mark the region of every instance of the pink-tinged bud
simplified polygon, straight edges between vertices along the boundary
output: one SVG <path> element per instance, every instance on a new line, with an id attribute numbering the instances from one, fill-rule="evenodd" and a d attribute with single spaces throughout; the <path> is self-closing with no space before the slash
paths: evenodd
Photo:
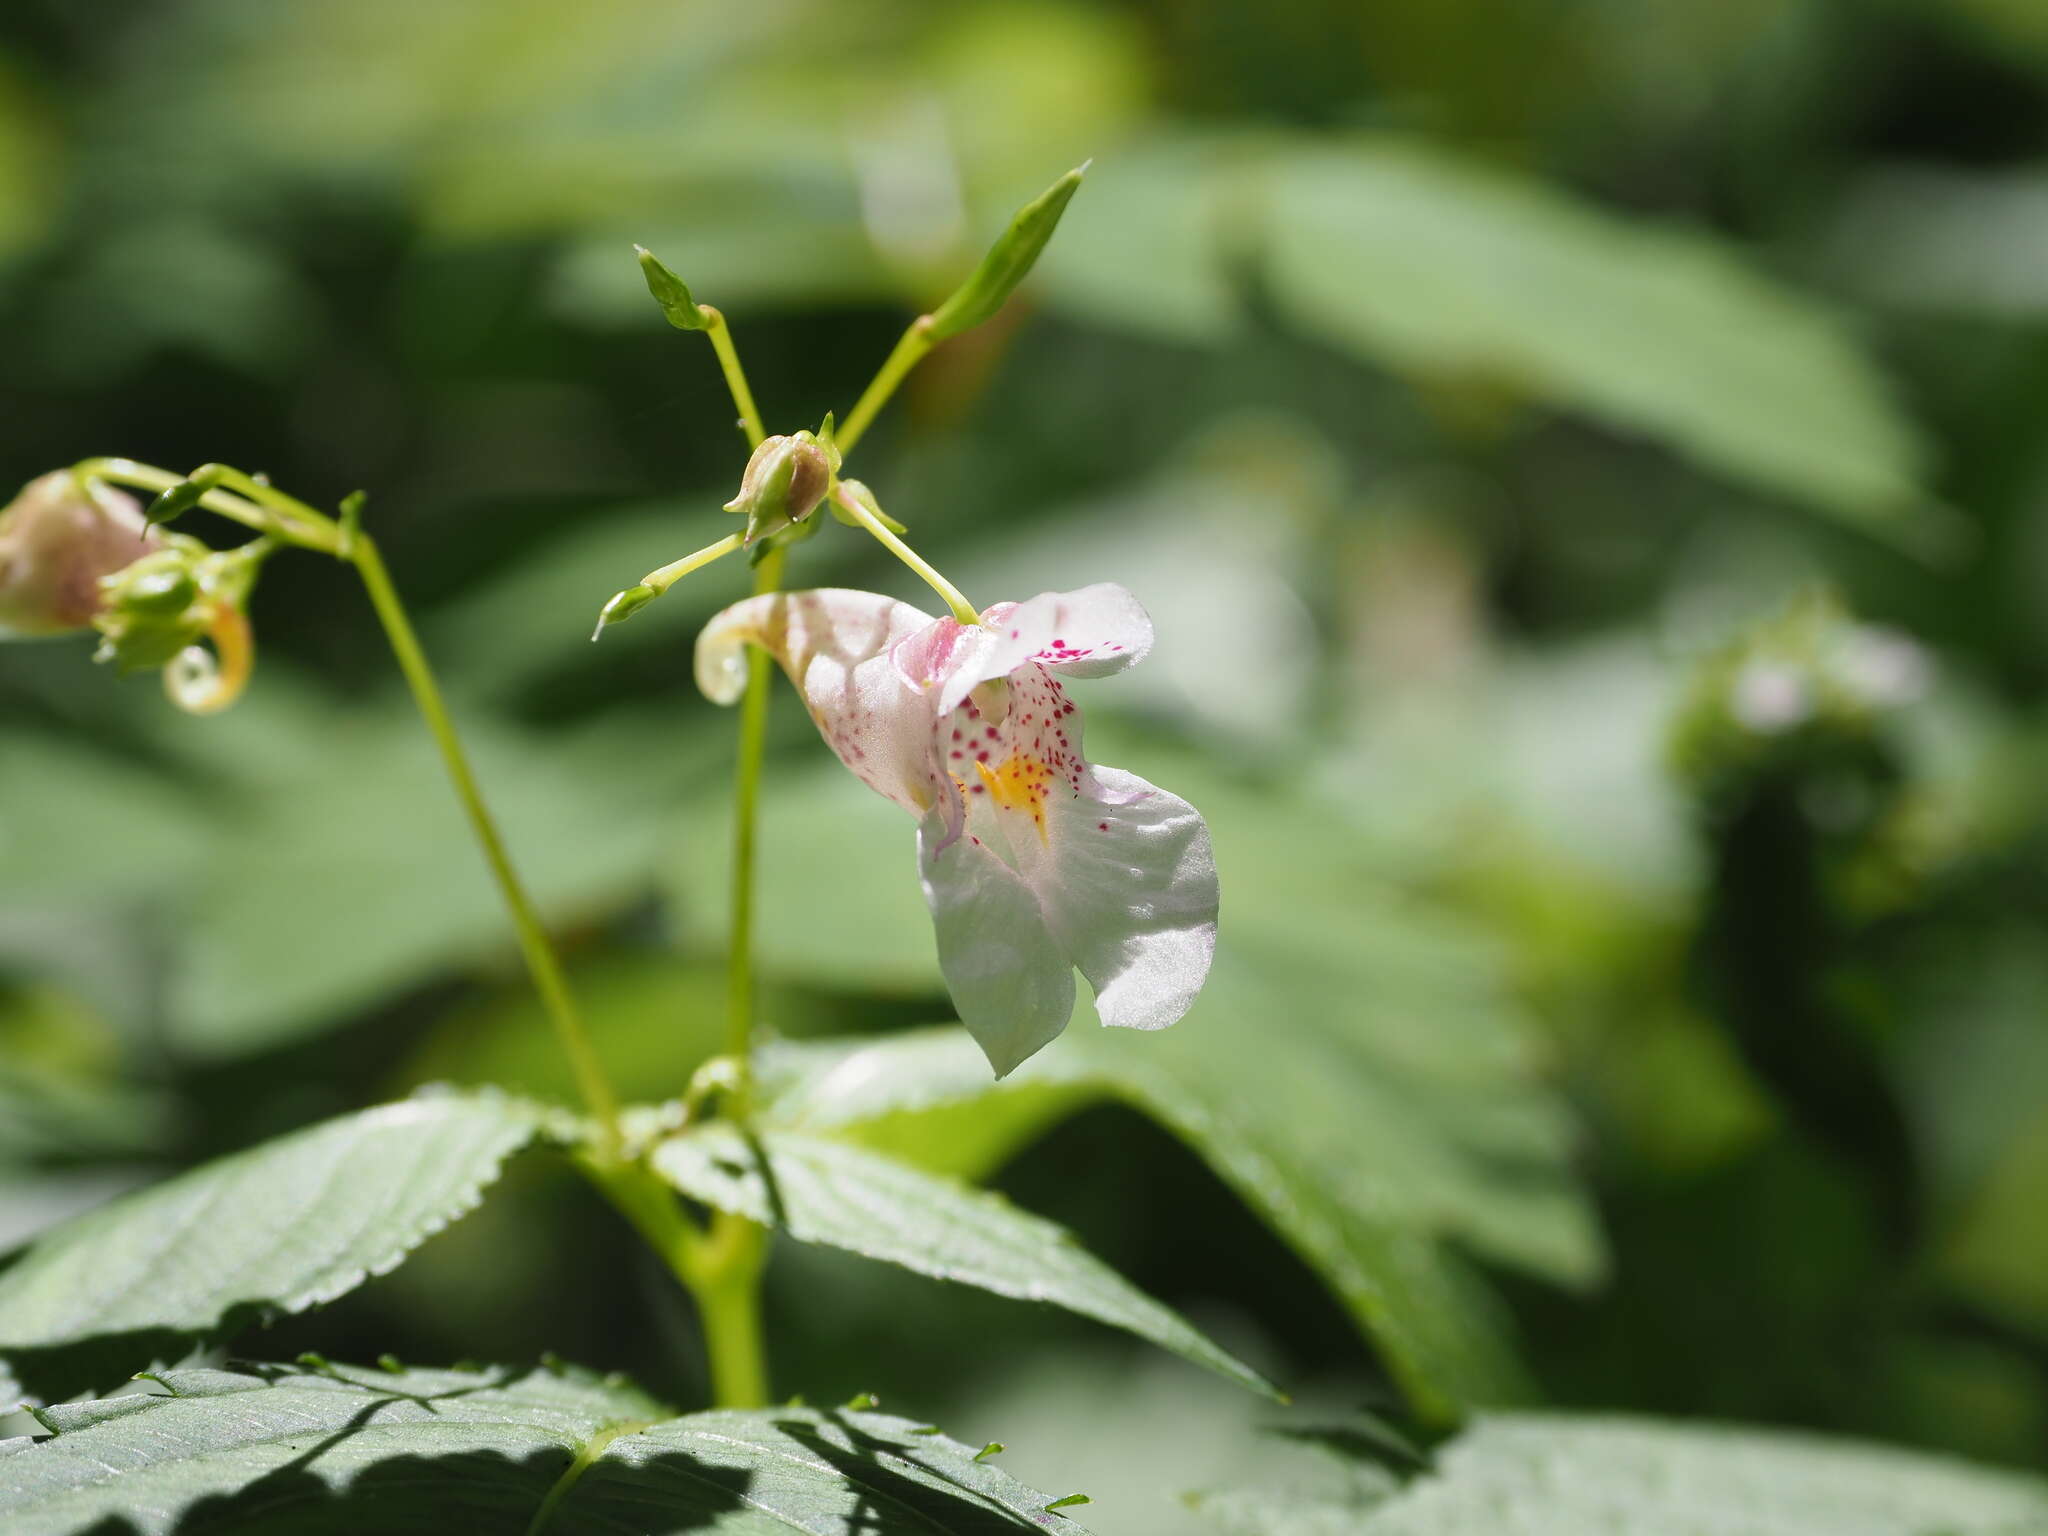
<path id="1" fill-rule="evenodd" d="M 747 544 L 806 520 L 824 500 L 837 466 L 837 455 L 810 430 L 786 436 L 777 434 L 764 439 L 749 461 L 739 493 L 724 509 L 748 516 Z"/>
<path id="2" fill-rule="evenodd" d="M 0 514 L 0 638 L 57 635 L 87 628 L 103 606 L 102 578 L 119 572 L 159 547 L 159 536 L 145 525 L 143 510 L 133 497 L 95 481 L 87 492 L 69 470 L 60 470 L 31 481 Z"/>

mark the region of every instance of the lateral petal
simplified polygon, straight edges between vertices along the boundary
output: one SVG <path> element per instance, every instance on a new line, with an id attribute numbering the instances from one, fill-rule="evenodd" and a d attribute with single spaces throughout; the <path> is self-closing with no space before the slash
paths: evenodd
<path id="1" fill-rule="evenodd" d="M 1070 1018 L 1076 993 L 1071 959 L 1048 928 L 1037 897 L 1012 868 L 974 836 L 948 838 L 941 815 L 935 812 L 919 828 L 920 871 L 927 903 L 933 917 L 942 972 L 959 1015 L 1000 1079 L 1056 1037 Z"/>

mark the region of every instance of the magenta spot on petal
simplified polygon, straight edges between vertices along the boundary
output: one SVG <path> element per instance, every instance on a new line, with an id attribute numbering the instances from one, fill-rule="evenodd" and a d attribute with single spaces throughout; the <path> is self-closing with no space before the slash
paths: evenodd
<path id="1" fill-rule="evenodd" d="M 985 786 L 980 784 L 976 784 L 970 787 L 970 793 L 977 794 L 981 794 L 985 793 Z"/>
<path id="2" fill-rule="evenodd" d="M 1098 823 L 1098 830 L 1106 833 L 1109 829 L 1109 824 L 1106 822 Z"/>

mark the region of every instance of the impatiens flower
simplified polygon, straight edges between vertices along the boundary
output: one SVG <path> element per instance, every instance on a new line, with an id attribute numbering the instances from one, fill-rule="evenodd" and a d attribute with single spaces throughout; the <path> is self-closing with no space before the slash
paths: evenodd
<path id="1" fill-rule="evenodd" d="M 65 634 L 88 628 L 105 603 L 100 580 L 129 566 L 159 546 L 159 535 L 145 526 L 143 510 L 133 497 L 100 484 L 82 489 L 69 470 L 59 470 L 32 480 L 0 514 L 0 638 Z"/>
<path id="2" fill-rule="evenodd" d="M 1081 719 L 1062 680 L 1108 676 L 1142 659 L 1153 643 L 1151 620 L 1124 587 L 1104 584 L 993 606 L 972 627 L 873 593 L 835 589 L 766 594 L 734 605 L 714 618 L 697 641 L 696 676 L 707 697 L 730 704 L 743 692 L 749 642 L 771 653 L 799 688 L 825 740 L 862 781 L 918 817 L 919 870 L 936 929 L 941 966 L 958 1012 L 1002 1077 L 1060 1033 L 1075 1004 L 1074 968 L 1088 977 L 1104 1024 L 1150 1030 L 1171 1025 L 1187 1011 L 1206 978 L 1214 947 L 1218 899 L 1209 832 L 1188 803 L 1123 770 L 1089 764 L 1083 753 Z"/>

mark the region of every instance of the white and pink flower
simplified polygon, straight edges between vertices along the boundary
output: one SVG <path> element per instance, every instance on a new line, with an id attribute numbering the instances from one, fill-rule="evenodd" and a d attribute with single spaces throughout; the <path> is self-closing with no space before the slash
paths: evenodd
<path id="1" fill-rule="evenodd" d="M 1075 1001 L 1074 968 L 1088 978 L 1105 1025 L 1161 1029 L 1185 1015 L 1206 979 L 1215 943 L 1218 891 L 1208 829 L 1191 805 L 1132 774 L 1086 762 L 1078 711 L 1062 680 L 1106 677 L 1142 659 L 1153 643 L 1152 622 L 1126 588 L 1101 584 L 990 607 L 973 626 L 869 592 L 831 589 L 765 594 L 732 606 L 711 620 L 696 645 L 696 678 L 708 698 L 730 704 L 744 691 L 746 645 L 763 646 L 794 680 L 825 740 L 862 781 L 917 816 L 920 874 L 937 933 L 940 962 L 956 1008 L 1001 1077 L 1062 1032 Z"/>

